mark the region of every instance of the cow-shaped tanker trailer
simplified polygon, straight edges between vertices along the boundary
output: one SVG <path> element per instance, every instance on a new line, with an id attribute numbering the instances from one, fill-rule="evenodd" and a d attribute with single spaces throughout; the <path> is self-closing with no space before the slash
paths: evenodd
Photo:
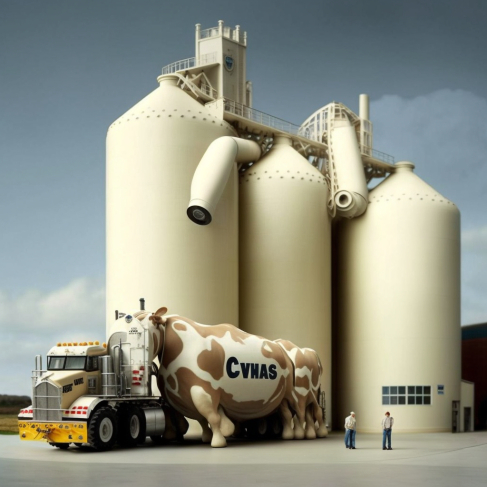
<path id="1" fill-rule="evenodd" d="M 202 428 L 202 440 L 214 447 L 226 446 L 226 437 L 234 435 L 280 437 L 287 439 L 326 437 L 322 411 L 317 402 L 321 365 L 315 351 L 300 348 L 284 340 L 273 341 L 247 333 L 229 324 L 203 325 L 179 315 L 167 315 L 164 307 L 151 314 L 143 309 L 130 314 L 118 313 L 106 344 L 79 342 L 59 343 L 48 352 L 46 370 L 42 370 L 42 360 L 37 356 L 33 387 L 33 405 L 19 413 L 19 433 L 22 440 L 44 440 L 59 448 L 87 444 L 98 450 L 110 450 L 116 443 L 126 448 L 144 442 L 148 435 L 156 443 L 182 438 L 188 428 L 187 417 L 198 421 Z"/>

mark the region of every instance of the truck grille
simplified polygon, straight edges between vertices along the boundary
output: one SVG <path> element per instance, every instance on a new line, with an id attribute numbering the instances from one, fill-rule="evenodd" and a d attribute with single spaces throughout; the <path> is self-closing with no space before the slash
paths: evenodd
<path id="1" fill-rule="evenodd" d="M 41 381 L 34 389 L 33 405 L 34 413 L 34 421 L 62 421 L 61 400 L 61 389 L 46 381 Z"/>

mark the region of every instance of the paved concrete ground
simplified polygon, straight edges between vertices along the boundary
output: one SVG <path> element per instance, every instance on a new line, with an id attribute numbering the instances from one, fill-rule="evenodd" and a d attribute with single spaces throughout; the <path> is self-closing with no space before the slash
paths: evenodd
<path id="1" fill-rule="evenodd" d="M 393 451 L 381 451 L 381 434 L 357 434 L 356 450 L 345 449 L 342 434 L 332 433 L 328 438 L 309 441 L 269 441 L 253 443 L 239 440 L 230 440 L 227 448 L 217 450 L 203 444 L 194 436 L 179 444 L 155 446 L 149 441 L 137 448 L 128 450 L 115 449 L 109 452 L 94 452 L 87 448 L 72 447 L 68 450 L 62 451 L 40 442 L 22 442 L 15 436 L 0 436 L 0 483 L 1 487 L 66 485 L 71 487 L 96 485 L 119 486 L 139 484 L 169 487 L 230 485 L 234 486 L 327 486 L 362 487 L 376 486 L 481 487 L 487 486 L 487 432 L 455 434 L 393 434 Z"/>

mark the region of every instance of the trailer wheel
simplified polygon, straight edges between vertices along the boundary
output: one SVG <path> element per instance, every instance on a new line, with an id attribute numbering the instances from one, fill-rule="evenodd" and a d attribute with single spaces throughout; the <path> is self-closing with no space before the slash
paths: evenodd
<path id="1" fill-rule="evenodd" d="M 112 449 L 116 441 L 118 428 L 116 415 L 112 408 L 108 407 L 102 407 L 94 413 L 89 423 L 88 436 L 89 444 L 97 450 L 104 451 Z"/>
<path id="2" fill-rule="evenodd" d="M 268 427 L 267 418 L 257 418 L 259 419 L 250 420 L 247 425 L 247 436 L 252 439 L 260 439 L 265 437 L 268 431 Z"/>
<path id="3" fill-rule="evenodd" d="M 282 434 L 283 428 L 282 422 L 280 417 L 278 413 L 273 414 L 267 418 L 268 424 L 268 429 L 267 433 L 270 438 L 280 438 Z"/>
<path id="4" fill-rule="evenodd" d="M 121 406 L 118 413 L 119 426 L 118 443 L 123 447 L 134 447 L 138 444 L 144 442 L 146 437 L 146 424 L 144 412 L 137 406 L 127 405 L 129 406 Z"/>

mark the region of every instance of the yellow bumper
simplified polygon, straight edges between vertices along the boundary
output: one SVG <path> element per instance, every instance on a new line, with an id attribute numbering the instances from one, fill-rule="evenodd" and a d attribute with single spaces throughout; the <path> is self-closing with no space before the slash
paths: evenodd
<path id="1" fill-rule="evenodd" d="M 87 423 L 73 422 L 54 422 L 56 423 L 25 421 L 19 420 L 18 422 L 20 439 L 34 441 L 46 441 L 54 443 L 88 443 L 88 438 Z"/>

